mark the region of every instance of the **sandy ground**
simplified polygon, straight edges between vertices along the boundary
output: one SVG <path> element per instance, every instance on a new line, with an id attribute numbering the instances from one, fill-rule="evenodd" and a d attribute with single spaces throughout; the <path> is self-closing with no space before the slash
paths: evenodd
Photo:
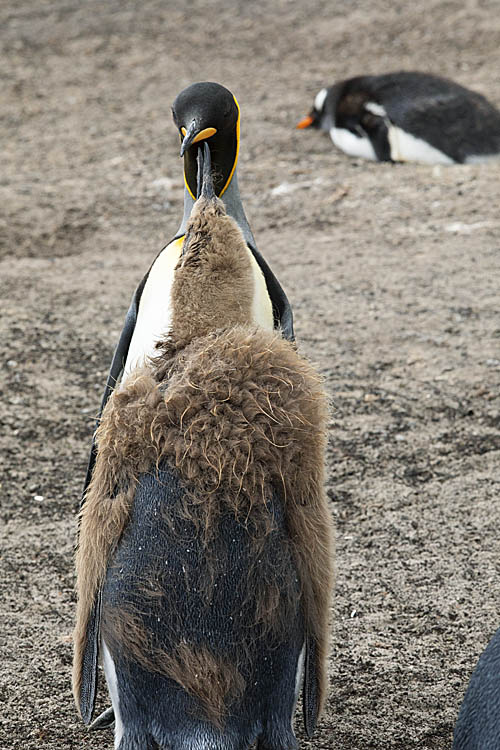
<path id="1" fill-rule="evenodd" d="M 93 424 L 111 355 L 133 290 L 155 255 L 177 230 L 182 208 L 181 162 L 169 108 L 177 92 L 195 80 L 217 80 L 233 90 L 242 108 L 242 143 L 239 176 L 244 203 L 259 246 L 283 284 L 293 304 L 300 348 L 318 364 L 332 399 L 327 486 L 337 530 L 337 582 L 334 600 L 329 700 L 315 739 L 301 747 L 346 750 L 449 749 L 454 720 L 475 660 L 499 622 L 500 438 L 499 434 L 500 326 L 498 295 L 500 272 L 500 165 L 443 167 L 368 164 L 336 153 L 326 135 L 293 130 L 320 86 L 360 72 L 419 69 L 446 74 L 483 93 L 500 106 L 500 18 L 495 0 L 427 0 L 412 4 L 382 0 L 236 1 L 4 0 L 0 8 L 0 37 L 4 91 L 1 110 L 2 172 L 0 176 L 1 392 L 0 468 L 1 524 L 0 748 L 112 748 L 111 733 L 89 734 L 77 718 L 70 691 L 71 633 L 75 608 L 73 562 L 75 519 Z"/>

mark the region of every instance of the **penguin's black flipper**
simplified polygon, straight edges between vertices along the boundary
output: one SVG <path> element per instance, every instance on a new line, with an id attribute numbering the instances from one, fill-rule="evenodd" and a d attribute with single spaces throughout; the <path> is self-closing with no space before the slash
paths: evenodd
<path id="1" fill-rule="evenodd" d="M 366 134 L 370 140 L 378 160 L 382 162 L 388 162 L 392 161 L 391 156 L 391 151 L 388 134 L 388 126 L 390 123 L 387 117 L 376 114 L 372 111 L 363 111 L 360 118 L 361 128 L 361 135 Z"/>
<path id="2" fill-rule="evenodd" d="M 97 447 L 95 435 L 98 426 L 104 409 L 119 379 L 125 365 L 133 333 L 135 328 L 140 299 L 149 274 L 149 270 L 134 292 L 130 306 L 127 312 L 123 328 L 113 356 L 94 430 L 80 507 L 84 504 L 87 490 L 91 481 L 97 454 Z M 83 654 L 82 665 L 80 703 L 79 707 L 82 718 L 86 725 L 90 725 L 95 702 L 97 683 L 97 672 L 99 649 L 102 592 L 100 590 L 97 595 L 91 612 L 87 629 L 87 638 Z M 109 722 L 105 716 L 107 712 L 102 713 L 90 726 L 91 729 L 105 728 L 111 725 L 114 720 L 113 709 L 108 709 L 112 714 Z"/>
<path id="3" fill-rule="evenodd" d="M 315 731 L 320 706 L 319 702 L 317 652 L 316 645 L 312 636 L 307 636 L 305 646 L 304 672 L 303 685 L 303 716 L 305 732 L 310 739 Z"/>
<path id="4" fill-rule="evenodd" d="M 82 494 L 81 508 L 85 499 L 85 495 L 91 480 L 94 466 L 96 461 L 97 449 L 95 438 L 95 431 L 99 424 L 102 413 L 111 394 L 114 389 L 123 370 L 127 357 L 132 336 L 135 328 L 140 299 L 149 274 L 149 270 L 134 292 L 133 298 L 126 316 L 123 328 L 112 360 L 95 427 L 88 463 L 87 471 Z"/>
<path id="5" fill-rule="evenodd" d="M 81 686 L 79 707 L 82 718 L 87 726 L 91 720 L 95 702 L 97 682 L 97 669 L 99 649 L 100 627 L 102 600 L 102 593 L 100 590 L 96 596 L 87 627 L 87 637 L 82 660 Z"/>

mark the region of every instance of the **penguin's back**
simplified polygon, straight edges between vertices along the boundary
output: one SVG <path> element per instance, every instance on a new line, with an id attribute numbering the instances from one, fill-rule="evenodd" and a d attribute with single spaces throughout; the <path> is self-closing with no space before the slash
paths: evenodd
<path id="1" fill-rule="evenodd" d="M 103 662 L 116 721 L 115 736 L 119 750 L 138 747 L 247 749 L 257 739 L 260 750 L 290 750 L 297 746 L 291 726 L 298 686 L 303 687 L 307 712 L 306 732 L 312 733 L 324 696 L 331 569 L 330 525 L 323 488 L 326 405 L 321 379 L 286 340 L 260 328 L 239 325 L 195 338 L 182 346 L 168 339 L 156 360 L 114 392 L 103 413 L 97 436 L 99 451 L 82 518 L 77 561 L 79 592 L 75 646 L 75 696 L 85 710 L 90 683 L 83 668 L 96 616 L 101 624 Z M 302 661 L 307 679 L 300 679 Z"/>
<path id="2" fill-rule="evenodd" d="M 440 151 L 456 162 L 463 162 L 482 156 L 490 155 L 500 152 L 500 113 L 484 96 L 443 77 L 414 72 L 401 72 L 372 77 L 369 86 L 376 99 L 384 108 L 390 121 L 402 131 Z"/>
<path id="3" fill-rule="evenodd" d="M 485 97 L 446 78 L 424 73 L 405 71 L 373 76 L 359 76 L 337 83 L 329 90 L 325 102 L 322 127 L 329 130 L 334 143 L 347 153 L 372 159 L 400 161 L 417 161 L 430 163 L 477 162 L 498 155 L 500 151 L 500 113 Z"/>
<path id="4" fill-rule="evenodd" d="M 129 522 L 108 572 L 103 593 L 102 635 L 105 646 L 105 667 L 111 695 L 117 695 L 117 727 L 122 727 L 123 750 L 128 749 L 133 737 L 142 737 L 143 748 L 154 742 L 170 750 L 190 748 L 230 750 L 249 747 L 260 736 L 261 746 L 273 750 L 297 747 L 290 723 L 296 699 L 297 670 L 304 637 L 298 582 L 287 533 L 282 505 L 277 495 L 268 498 L 268 529 L 259 528 L 229 511 L 221 512 L 207 538 L 193 507 L 184 485 L 166 461 L 160 467 L 140 476 Z"/>

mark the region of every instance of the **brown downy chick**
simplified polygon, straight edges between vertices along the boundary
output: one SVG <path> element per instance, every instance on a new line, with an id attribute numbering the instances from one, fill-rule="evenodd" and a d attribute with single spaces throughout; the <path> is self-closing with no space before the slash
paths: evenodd
<path id="1" fill-rule="evenodd" d="M 94 727 L 115 724 L 115 747 L 121 750 L 186 750 L 251 750 L 298 750 L 292 724 L 298 695 L 302 687 L 305 732 L 311 737 L 325 697 L 333 548 L 330 517 L 324 487 L 324 462 L 327 434 L 327 405 L 320 377 L 279 334 L 257 323 L 252 261 L 238 228 L 213 193 L 208 146 L 199 156 L 200 196 L 192 211 L 181 257 L 176 266 L 171 291 L 172 333 L 165 332 L 160 355 L 114 392 L 105 408 L 97 435 L 97 460 L 82 513 L 77 564 L 78 607 L 75 634 L 74 692 L 83 720 L 89 724 L 94 704 L 99 650 L 113 707 L 96 720 Z"/>

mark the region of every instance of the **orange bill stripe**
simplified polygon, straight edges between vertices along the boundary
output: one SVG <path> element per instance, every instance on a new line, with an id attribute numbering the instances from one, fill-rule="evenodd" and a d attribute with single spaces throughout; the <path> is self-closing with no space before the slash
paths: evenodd
<path id="1" fill-rule="evenodd" d="M 314 121 L 314 118 L 310 115 L 306 115 L 302 120 L 297 123 L 296 128 L 299 129 L 303 129 L 308 127 L 312 125 Z"/>

